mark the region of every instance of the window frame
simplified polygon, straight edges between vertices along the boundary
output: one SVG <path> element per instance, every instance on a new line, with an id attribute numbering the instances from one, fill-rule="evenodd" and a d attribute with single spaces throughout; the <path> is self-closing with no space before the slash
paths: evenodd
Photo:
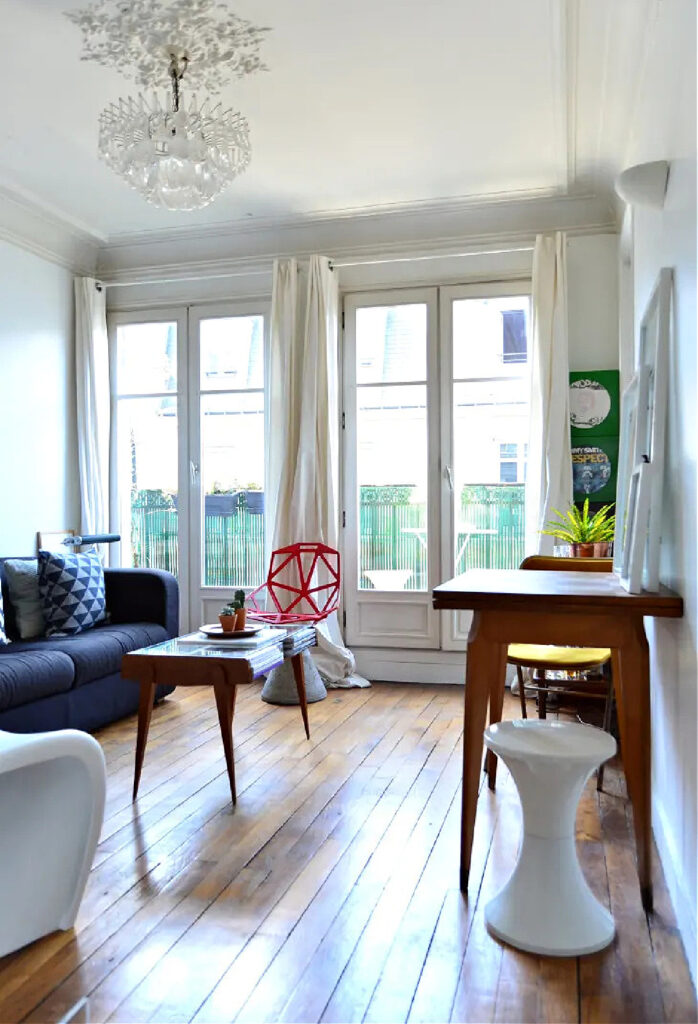
<path id="1" fill-rule="evenodd" d="M 439 649 L 439 620 L 432 606 L 431 590 L 439 581 L 440 519 L 433 492 L 433 482 L 438 475 L 439 414 L 438 335 L 438 291 L 437 287 L 409 288 L 345 293 L 343 297 L 344 327 L 342 360 L 343 368 L 343 471 L 342 478 L 343 532 L 343 581 L 346 642 L 355 646 Z M 359 589 L 359 512 L 357 458 L 357 387 L 383 386 L 374 384 L 356 385 L 356 313 L 359 308 L 401 304 L 425 304 L 427 313 L 426 391 L 427 395 L 427 583 L 424 591 L 383 591 Z M 384 387 L 425 382 L 392 381 Z"/>
<path id="2" fill-rule="evenodd" d="M 118 403 L 124 396 L 117 394 L 117 336 L 119 327 L 131 324 L 175 322 L 177 327 L 178 502 L 178 529 L 180 617 L 180 631 L 186 631 L 216 617 L 221 604 L 230 599 L 234 587 L 205 587 L 202 582 L 203 534 L 204 523 L 203 510 L 201 487 L 200 360 L 199 327 L 201 320 L 239 316 L 262 315 L 264 322 L 264 373 L 263 378 L 265 449 L 264 472 L 266 493 L 268 478 L 269 394 L 269 338 L 271 305 L 269 297 L 254 299 L 235 299 L 224 302 L 187 304 L 110 312 L 107 317 L 109 353 L 111 406 L 110 457 L 110 529 L 119 531 L 118 459 L 117 454 L 118 432 Z M 112 545 L 111 564 L 121 565 L 121 543 Z M 265 567 L 268 561 L 269 533 L 265 510 Z M 256 389 L 215 389 L 215 394 L 226 395 L 229 391 L 262 390 Z M 159 393 L 132 396 L 138 398 L 161 397 Z M 204 393 L 214 393 L 214 389 L 204 389 Z"/>
<path id="3" fill-rule="evenodd" d="M 238 588 L 204 585 L 203 572 L 205 515 L 201 468 L 203 455 L 201 429 L 201 396 L 211 394 L 224 395 L 234 392 L 264 392 L 264 487 L 266 496 L 268 483 L 269 389 L 269 355 L 270 301 L 266 299 L 241 299 L 212 304 L 202 304 L 189 307 L 188 379 L 190 388 L 189 397 L 188 448 L 193 455 L 190 470 L 189 505 L 189 520 L 191 527 L 190 559 L 191 601 L 192 611 L 196 610 L 198 621 L 191 624 L 193 628 L 203 622 L 215 621 L 220 605 L 230 598 L 231 591 Z M 263 336 L 264 371 L 262 389 L 202 389 L 200 373 L 200 323 L 205 320 L 252 316 L 262 316 L 264 325 Z M 265 502 L 264 524 L 265 536 L 265 563 L 269 542 L 269 534 Z M 240 588 L 249 592 L 254 586 L 241 584 Z"/>
<path id="4" fill-rule="evenodd" d="M 189 600 L 190 586 L 189 563 L 190 536 L 189 531 L 189 515 L 186 486 L 189 455 L 182 426 L 187 423 L 188 405 L 188 311 L 186 307 L 177 306 L 108 313 L 107 317 L 109 357 L 111 407 L 110 412 L 110 529 L 117 533 L 121 531 L 118 468 L 118 428 L 119 402 L 126 398 L 145 399 L 176 393 L 177 404 L 178 474 L 178 579 L 180 597 L 180 625 L 186 627 L 189 620 Z M 117 364 L 118 328 L 122 326 L 173 321 L 177 326 L 177 392 L 158 392 L 138 394 L 119 394 L 117 390 Z M 110 559 L 112 564 L 122 566 L 122 546 L 120 542 L 111 546 Z"/>

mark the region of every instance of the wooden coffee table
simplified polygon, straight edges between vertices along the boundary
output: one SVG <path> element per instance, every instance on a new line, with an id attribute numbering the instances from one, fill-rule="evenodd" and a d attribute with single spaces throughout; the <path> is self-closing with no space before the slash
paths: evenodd
<path id="1" fill-rule="evenodd" d="M 152 711 L 156 686 L 162 684 L 170 686 L 213 685 L 233 805 L 236 803 L 236 793 L 232 729 L 237 685 L 251 682 L 281 664 L 288 656 L 292 663 L 306 735 L 309 739 L 309 729 L 302 653 L 317 642 L 314 627 L 304 627 L 267 645 L 252 649 L 228 648 L 205 643 L 195 644 L 182 642 L 185 638 L 176 638 L 126 654 L 122 660 L 121 676 L 139 682 L 140 692 L 133 792 L 133 801 L 137 797 Z"/>

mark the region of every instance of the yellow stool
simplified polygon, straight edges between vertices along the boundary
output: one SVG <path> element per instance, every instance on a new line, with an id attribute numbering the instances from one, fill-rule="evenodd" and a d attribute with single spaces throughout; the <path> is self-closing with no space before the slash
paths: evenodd
<path id="1" fill-rule="evenodd" d="M 551 687 L 546 673 L 556 671 L 578 672 L 598 670 L 600 678 L 602 666 L 611 659 L 611 650 L 607 648 L 584 648 L 515 643 L 509 645 L 507 661 L 516 666 L 522 717 L 527 718 L 525 686 L 538 694 L 538 717 L 545 720 L 547 712 L 547 697 Z M 594 692 L 593 688 L 584 688 L 581 680 L 575 679 L 565 682 L 555 679 L 553 690 L 565 690 L 568 695 L 605 698 L 603 730 L 610 733 L 613 695 L 612 681 L 609 677 L 604 693 Z M 522 668 L 533 669 L 533 685 L 524 683 Z M 603 765 L 600 765 L 597 782 L 597 789 L 601 790 L 603 779 Z"/>

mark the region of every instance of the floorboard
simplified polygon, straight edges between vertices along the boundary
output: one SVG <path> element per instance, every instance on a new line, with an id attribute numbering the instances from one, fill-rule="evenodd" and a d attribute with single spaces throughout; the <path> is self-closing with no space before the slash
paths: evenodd
<path id="1" fill-rule="evenodd" d="M 108 766 L 107 811 L 95 861 L 75 930 L 54 934 L 0 961 L 0 1021 L 10 1023 L 63 1021 L 85 996 L 90 1021 L 390 1022 L 489 1021 L 696 1021 L 696 1000 L 661 869 L 655 858 L 655 914 L 643 914 L 635 872 L 631 814 L 620 764 L 609 765 L 602 795 L 590 779 L 580 804 L 577 823 L 579 856 L 595 893 L 612 910 L 619 930 L 614 944 L 601 954 L 564 960 L 530 956 L 495 942 L 484 927 L 484 906 L 507 879 L 516 858 L 520 821 L 518 798 L 510 776 L 501 764 L 496 794 L 481 788 L 467 899 L 457 889 L 463 691 L 461 687 L 378 684 L 367 690 L 336 691 L 310 708 L 311 741 L 305 739 L 297 707 L 274 708 L 260 701 L 257 684 L 240 689 L 234 724 L 238 804 L 231 808 L 214 701 L 205 687 L 178 690 L 154 710 L 138 802 L 131 804 L 135 718 L 116 723 L 98 733 Z M 506 698 L 505 715 L 518 716 L 518 700 Z"/>

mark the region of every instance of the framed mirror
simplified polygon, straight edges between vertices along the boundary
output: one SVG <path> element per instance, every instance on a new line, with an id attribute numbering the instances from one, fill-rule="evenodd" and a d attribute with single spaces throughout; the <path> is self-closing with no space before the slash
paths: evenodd
<path id="1" fill-rule="evenodd" d="M 643 585 L 647 590 L 655 591 L 659 584 L 659 567 L 667 410 L 671 303 L 672 283 L 673 276 L 671 268 L 662 268 L 642 319 L 640 326 L 638 365 L 648 370 L 647 416 L 641 440 L 642 456 L 651 466 L 651 486 L 647 540 L 644 562 Z"/>

